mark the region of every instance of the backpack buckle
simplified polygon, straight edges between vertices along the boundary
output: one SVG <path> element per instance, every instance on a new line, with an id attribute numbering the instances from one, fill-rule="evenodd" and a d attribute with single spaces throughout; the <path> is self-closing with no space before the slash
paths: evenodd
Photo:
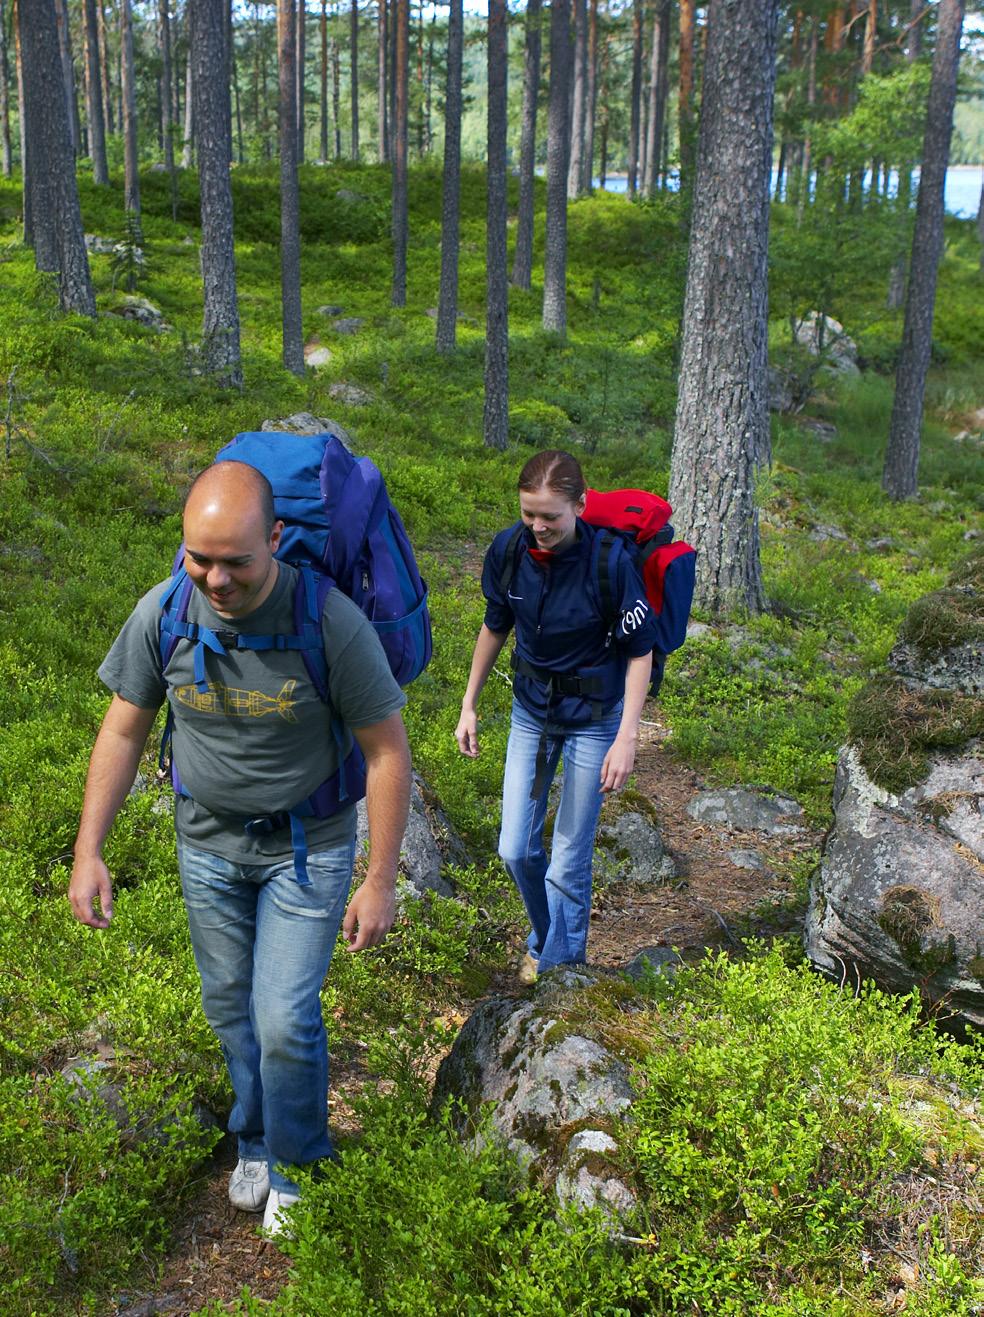
<path id="1" fill-rule="evenodd" d="M 258 816 L 244 822 L 244 831 L 253 836 L 261 836 L 270 835 L 286 827 L 290 822 L 289 812 L 281 811 L 276 813 Z"/>

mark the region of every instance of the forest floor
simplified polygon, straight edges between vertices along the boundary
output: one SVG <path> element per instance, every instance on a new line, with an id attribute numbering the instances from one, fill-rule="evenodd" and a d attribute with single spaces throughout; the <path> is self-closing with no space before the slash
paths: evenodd
<path id="1" fill-rule="evenodd" d="M 709 947 L 733 945 L 749 934 L 767 938 L 799 927 L 803 909 L 802 877 L 823 836 L 806 826 L 794 837 L 773 837 L 695 822 L 686 811 L 690 801 L 706 786 L 699 776 L 665 749 L 668 729 L 652 705 L 642 728 L 635 789 L 657 805 L 664 844 L 677 863 L 678 877 L 663 885 L 643 887 L 627 883 L 610 884 L 596 890 L 589 946 L 590 963 L 609 968 L 624 967 L 640 949 L 671 945 L 689 959 Z M 203 1170 L 161 1269 L 160 1279 L 153 1293 L 117 1295 L 112 1313 L 127 1317 L 149 1317 L 157 1313 L 186 1317 L 208 1304 L 233 1304 L 247 1284 L 254 1299 L 272 1299 L 287 1283 L 291 1263 L 276 1246 L 257 1235 L 259 1217 L 235 1211 L 227 1200 L 227 1181 L 236 1159 L 234 1141 L 227 1135 Z M 359 1132 L 350 1099 L 375 1078 L 358 1056 L 332 1057 L 331 1124 L 336 1133 L 350 1135 Z M 766 865 L 758 871 L 737 867 L 727 856 L 736 849 L 755 849 Z M 483 996 L 522 992 L 508 971 L 494 975 Z M 453 1005 L 450 1022 L 460 1025 L 480 1001 L 462 996 Z M 518 959 L 522 949 L 518 944 L 510 961 Z"/>

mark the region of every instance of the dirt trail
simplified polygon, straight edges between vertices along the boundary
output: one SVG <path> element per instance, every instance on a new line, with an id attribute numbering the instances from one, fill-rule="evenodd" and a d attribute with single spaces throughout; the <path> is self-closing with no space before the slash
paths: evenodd
<path id="1" fill-rule="evenodd" d="M 753 930 L 768 934 L 794 926 L 799 915 L 790 909 L 795 895 L 790 866 L 818 848 L 822 835 L 806 828 L 794 838 L 775 838 L 698 823 L 687 814 L 687 806 L 705 784 L 696 773 L 672 758 L 665 746 L 669 731 L 658 718 L 643 725 L 636 771 L 636 789 L 656 804 L 664 843 L 677 862 L 678 876 L 668 884 L 647 889 L 616 883 L 598 890 L 592 915 L 589 954 L 592 963 L 613 967 L 625 965 L 640 949 L 656 945 L 675 946 L 687 957 L 708 946 L 727 946 Z M 247 1283 L 256 1298 L 273 1298 L 287 1282 L 290 1265 L 275 1247 L 256 1236 L 259 1218 L 235 1211 L 228 1203 L 225 1186 L 236 1155 L 228 1138 L 207 1165 L 164 1264 L 161 1281 L 153 1293 L 120 1294 L 110 1312 L 127 1317 L 148 1317 L 159 1312 L 184 1317 L 210 1302 L 233 1303 Z M 332 1064 L 332 1125 L 349 1133 L 353 1122 L 348 1100 L 370 1077 L 357 1058 L 349 1062 L 335 1057 Z M 766 868 L 754 870 L 739 868 L 727 856 L 736 849 L 753 849 L 760 854 Z M 493 980 L 488 992 L 512 991 L 516 984 L 504 973 Z M 458 1007 L 465 1016 L 477 1002 L 461 1001 Z"/>

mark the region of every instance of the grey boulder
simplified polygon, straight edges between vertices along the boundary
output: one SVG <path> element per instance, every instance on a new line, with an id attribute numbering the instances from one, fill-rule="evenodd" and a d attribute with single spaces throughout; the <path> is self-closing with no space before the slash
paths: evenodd
<path id="1" fill-rule="evenodd" d="M 781 795 L 768 788 L 760 789 L 740 787 L 705 791 L 696 795 L 687 808 L 688 815 L 700 822 L 722 825 L 739 830 L 760 831 L 772 835 L 791 835 L 801 831 L 802 808 L 795 800 Z"/>
<path id="2" fill-rule="evenodd" d="M 855 746 L 841 750 L 834 789 L 834 820 L 812 888 L 806 923 L 806 951 L 816 968 L 853 984 L 868 977 L 890 991 L 908 992 L 917 986 L 925 1000 L 939 1006 L 942 1017 L 980 1026 L 984 1023 L 984 769 L 979 742 L 970 742 L 958 753 L 933 755 L 926 779 L 896 796 L 874 784 L 866 773 Z"/>

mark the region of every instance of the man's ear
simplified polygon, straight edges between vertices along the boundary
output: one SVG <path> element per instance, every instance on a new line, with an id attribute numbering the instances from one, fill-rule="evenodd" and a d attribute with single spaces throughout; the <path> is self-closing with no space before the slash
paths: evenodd
<path id="1" fill-rule="evenodd" d="M 285 524 L 283 520 L 276 520 L 271 533 L 270 542 L 271 552 L 276 553 L 279 546 L 282 534 L 285 528 Z"/>

